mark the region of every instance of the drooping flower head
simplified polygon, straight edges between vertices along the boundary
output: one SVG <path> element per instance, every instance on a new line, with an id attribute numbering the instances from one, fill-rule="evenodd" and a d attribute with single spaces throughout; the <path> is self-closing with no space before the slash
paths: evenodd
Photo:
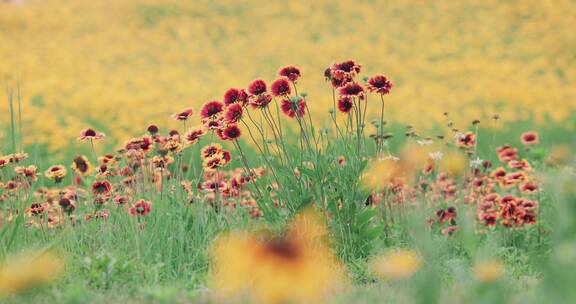
<path id="1" fill-rule="evenodd" d="M 177 113 L 175 113 L 171 116 L 176 120 L 181 121 L 185 121 L 193 114 L 193 110 L 189 108 Z"/>
<path id="2" fill-rule="evenodd" d="M 213 119 L 217 117 L 223 110 L 223 106 L 224 106 L 221 102 L 217 101 L 210 101 L 203 105 L 200 115 L 202 119 Z"/>
<path id="3" fill-rule="evenodd" d="M 291 118 L 298 117 L 302 117 L 305 115 L 306 105 L 304 98 L 300 97 L 296 97 L 294 98 L 287 98 L 283 99 L 281 104 L 281 108 L 284 114 Z"/>
<path id="4" fill-rule="evenodd" d="M 377 75 L 372 77 L 368 80 L 367 87 L 368 91 L 384 95 L 389 93 L 393 86 L 392 82 L 385 76 L 383 75 Z"/>
<path id="5" fill-rule="evenodd" d="M 284 67 L 279 70 L 279 76 L 287 77 L 290 81 L 295 82 L 301 77 L 301 73 L 299 68 L 294 66 L 289 65 Z"/>
<path id="6" fill-rule="evenodd" d="M 156 135 L 159 131 L 159 129 L 157 125 L 153 124 L 152 124 L 147 127 L 147 131 L 151 134 L 149 135 Z"/>
<path id="7" fill-rule="evenodd" d="M 101 132 L 97 132 L 96 130 L 89 128 L 83 130 L 82 131 L 79 138 L 77 138 L 81 141 L 90 140 L 99 140 L 105 137 L 105 134 Z"/>
<path id="8" fill-rule="evenodd" d="M 272 95 L 277 97 L 290 95 L 291 91 L 290 84 L 287 78 L 282 77 L 276 80 L 272 83 L 271 88 Z"/>
<path id="9" fill-rule="evenodd" d="M 476 137 L 475 133 L 471 132 L 465 132 L 467 133 L 460 134 L 457 136 L 456 141 L 456 145 L 460 147 L 474 147 L 476 144 Z"/>
<path id="10" fill-rule="evenodd" d="M 272 99 L 271 95 L 267 94 L 263 94 L 255 96 L 251 96 L 250 100 L 250 104 L 253 108 L 262 109 L 268 106 Z"/>
<path id="11" fill-rule="evenodd" d="M 185 138 L 186 142 L 190 145 L 194 144 L 199 141 L 202 136 L 206 133 L 205 131 L 199 128 L 198 129 L 194 129 L 190 131 L 185 134 Z"/>
<path id="12" fill-rule="evenodd" d="M 345 74 L 349 75 L 353 77 L 360 73 L 361 69 L 361 65 L 357 63 L 353 60 L 347 60 L 342 62 L 333 64 L 331 68 L 332 76 L 332 77 L 337 76 L 340 74 Z"/>

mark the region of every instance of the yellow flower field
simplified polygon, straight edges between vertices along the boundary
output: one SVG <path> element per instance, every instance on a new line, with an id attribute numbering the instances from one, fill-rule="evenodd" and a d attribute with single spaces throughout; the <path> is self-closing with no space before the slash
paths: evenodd
<path id="1" fill-rule="evenodd" d="M 235 1 L 99 0 L 0 0 L 0 82 L 3 92 L 0 105 L 1 137 L 8 137 L 9 110 L 4 88 L 20 85 L 22 90 L 25 143 L 46 143 L 54 150 L 65 149 L 77 137 L 81 129 L 92 126 L 104 131 L 111 140 L 121 140 L 142 134 L 149 122 L 165 123 L 169 114 L 190 106 L 197 112 L 205 101 L 221 98 L 228 86 L 245 87 L 256 77 L 264 76 L 268 82 L 275 78 L 277 69 L 286 64 L 300 66 L 305 77 L 300 85 L 309 95 L 309 106 L 316 117 L 328 117 L 330 88 L 319 71 L 331 64 L 330 60 L 356 59 L 367 67 L 366 75 L 382 71 L 395 83 L 395 92 L 388 98 L 389 110 L 396 122 L 419 122 L 422 128 L 440 122 L 444 111 L 458 112 L 457 119 L 464 122 L 498 113 L 506 120 L 528 119 L 532 114 L 539 121 L 546 117 L 558 122 L 568 118 L 576 106 L 576 66 L 574 58 L 576 39 L 573 29 L 576 1 L 455 1 L 451 0 L 345 1 L 277 1 L 257 0 Z"/>

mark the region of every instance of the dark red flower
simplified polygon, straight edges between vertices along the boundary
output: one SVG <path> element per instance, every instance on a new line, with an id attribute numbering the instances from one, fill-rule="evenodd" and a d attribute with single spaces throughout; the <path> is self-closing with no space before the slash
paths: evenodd
<path id="1" fill-rule="evenodd" d="M 147 131 L 152 135 L 158 134 L 159 130 L 158 126 L 157 126 L 153 124 L 149 126 L 148 125 Z"/>
<path id="2" fill-rule="evenodd" d="M 186 109 L 178 113 L 174 113 L 172 116 L 175 120 L 184 121 L 188 119 L 193 113 L 193 110 L 191 109 Z"/>
<path id="3" fill-rule="evenodd" d="M 250 101 L 250 105 L 255 108 L 259 108 L 261 109 L 266 107 L 272 100 L 272 99 L 271 95 L 267 94 L 260 94 L 262 95 L 252 96 L 251 95 Z"/>
<path id="4" fill-rule="evenodd" d="M 339 92 L 341 96 L 353 97 L 357 97 L 361 99 L 365 98 L 364 97 L 364 90 L 362 86 L 357 83 L 353 82 L 350 82 L 341 87 Z"/>
<path id="5" fill-rule="evenodd" d="M 147 216 L 151 211 L 151 204 L 150 202 L 143 199 L 140 199 L 131 207 L 129 211 L 132 216 Z"/>
<path id="6" fill-rule="evenodd" d="M 205 134 L 205 131 L 201 129 L 194 129 L 196 130 L 192 130 L 185 134 L 185 139 L 188 144 L 193 144 L 199 141 L 201 137 Z"/>
<path id="7" fill-rule="evenodd" d="M 278 79 L 272 83 L 271 88 L 272 95 L 277 97 L 280 96 L 285 96 L 290 94 L 291 92 L 290 84 L 287 78 L 280 78 Z"/>
<path id="8" fill-rule="evenodd" d="M 78 139 L 82 141 L 87 140 L 97 140 L 101 139 L 106 136 L 105 135 L 104 133 L 95 131 L 94 129 L 89 128 L 82 130 L 82 131 L 79 138 Z"/>
<path id="9" fill-rule="evenodd" d="M 249 86 L 248 90 L 250 94 L 257 95 L 259 95 L 265 93 L 267 89 L 266 84 L 263 80 L 257 79 L 259 80 L 254 80 Z"/>
<path id="10" fill-rule="evenodd" d="M 337 63 L 333 64 L 331 68 L 333 77 L 335 74 L 344 73 L 353 76 L 361 72 L 361 65 L 357 64 L 355 61 L 351 60 L 347 60 L 340 63 Z"/>
<path id="11" fill-rule="evenodd" d="M 240 103 L 243 105 L 247 102 L 248 94 L 242 89 L 231 88 L 225 93 L 223 101 L 225 105 L 229 105 L 235 103 Z"/>
<path id="12" fill-rule="evenodd" d="M 231 124 L 222 130 L 223 139 L 228 140 L 234 140 L 238 139 L 241 135 L 241 131 L 239 127 L 235 124 Z"/>
<path id="13" fill-rule="evenodd" d="M 285 77 L 287 77 L 290 81 L 295 82 L 301 77 L 301 74 L 300 69 L 294 66 L 288 66 L 281 68 L 279 71 L 279 75 Z"/>
<path id="14" fill-rule="evenodd" d="M 234 103 L 234 104 L 229 105 L 226 109 L 224 116 L 224 120 L 227 122 L 235 123 L 241 119 L 243 114 L 243 109 L 242 105 L 238 103 Z"/>
<path id="15" fill-rule="evenodd" d="M 367 90 L 371 92 L 374 92 L 379 94 L 384 95 L 389 93 L 393 86 L 392 82 L 385 76 L 383 75 L 376 75 L 378 76 L 374 76 L 368 80 L 367 86 Z"/>
<path id="16" fill-rule="evenodd" d="M 99 195 L 103 195 L 107 194 L 111 191 L 112 187 L 111 183 L 106 180 L 102 180 L 104 181 L 95 181 L 92 187 L 93 191 L 94 194 Z"/>
<path id="17" fill-rule="evenodd" d="M 296 97 L 296 98 L 289 99 L 285 99 L 282 101 L 281 108 L 283 112 L 283 113 L 292 118 L 297 117 L 301 117 L 305 115 L 306 105 L 305 101 L 304 99 L 300 97 Z"/>
<path id="18" fill-rule="evenodd" d="M 353 106 L 353 103 L 351 98 L 346 96 L 345 97 L 341 97 L 338 101 L 338 108 L 340 112 L 345 113 L 349 113 L 351 110 Z"/>
<path id="19" fill-rule="evenodd" d="M 214 118 L 214 117 L 219 115 L 223 110 L 223 105 L 221 102 L 217 101 L 210 101 L 203 105 L 200 115 L 202 119 Z"/>

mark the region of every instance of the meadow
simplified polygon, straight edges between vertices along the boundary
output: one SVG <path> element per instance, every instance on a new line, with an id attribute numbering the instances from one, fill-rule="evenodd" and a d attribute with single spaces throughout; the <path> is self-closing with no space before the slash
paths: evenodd
<path id="1" fill-rule="evenodd" d="M 7 91 L 0 105 L 0 303 L 571 303 L 576 299 L 574 266 L 576 262 L 576 172 L 574 154 L 574 36 L 569 31 L 576 6 L 570 1 L 539 2 L 457 1 L 325 1 L 284 3 L 271 1 L 5 1 L 0 3 L 0 72 Z"/>

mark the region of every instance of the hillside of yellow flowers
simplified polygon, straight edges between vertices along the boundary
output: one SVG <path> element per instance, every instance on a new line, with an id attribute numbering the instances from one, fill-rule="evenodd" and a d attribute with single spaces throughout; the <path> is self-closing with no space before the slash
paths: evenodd
<path id="1" fill-rule="evenodd" d="M 104 131 L 112 141 L 124 140 L 141 133 L 149 122 L 165 122 L 165 116 L 190 106 L 196 111 L 204 103 L 213 99 L 221 99 L 228 86 L 245 87 L 259 75 L 274 79 L 278 68 L 288 63 L 298 66 L 306 76 L 300 85 L 308 94 L 309 106 L 315 117 L 328 117 L 331 87 L 320 72 L 334 61 L 354 58 L 368 66 L 367 74 L 381 70 L 393 80 L 396 92 L 387 101 L 396 123 L 419 121 L 422 127 L 429 127 L 441 121 L 443 111 L 459 113 L 458 119 L 464 122 L 497 114 L 508 120 L 547 119 L 558 122 L 568 119 L 576 107 L 576 37 L 573 33 L 576 11 L 576 2 L 568 0 L 550 1 L 447 0 L 347 1 L 280 1 L 258 0 L 229 1 L 109 0 L 0 0 L 0 82 L 2 89 L 21 85 L 24 142 L 46 144 L 54 151 L 67 148 L 82 129 L 92 126 Z M 0 137 L 8 138 L 9 111 L 6 93 L 0 104 Z"/>

